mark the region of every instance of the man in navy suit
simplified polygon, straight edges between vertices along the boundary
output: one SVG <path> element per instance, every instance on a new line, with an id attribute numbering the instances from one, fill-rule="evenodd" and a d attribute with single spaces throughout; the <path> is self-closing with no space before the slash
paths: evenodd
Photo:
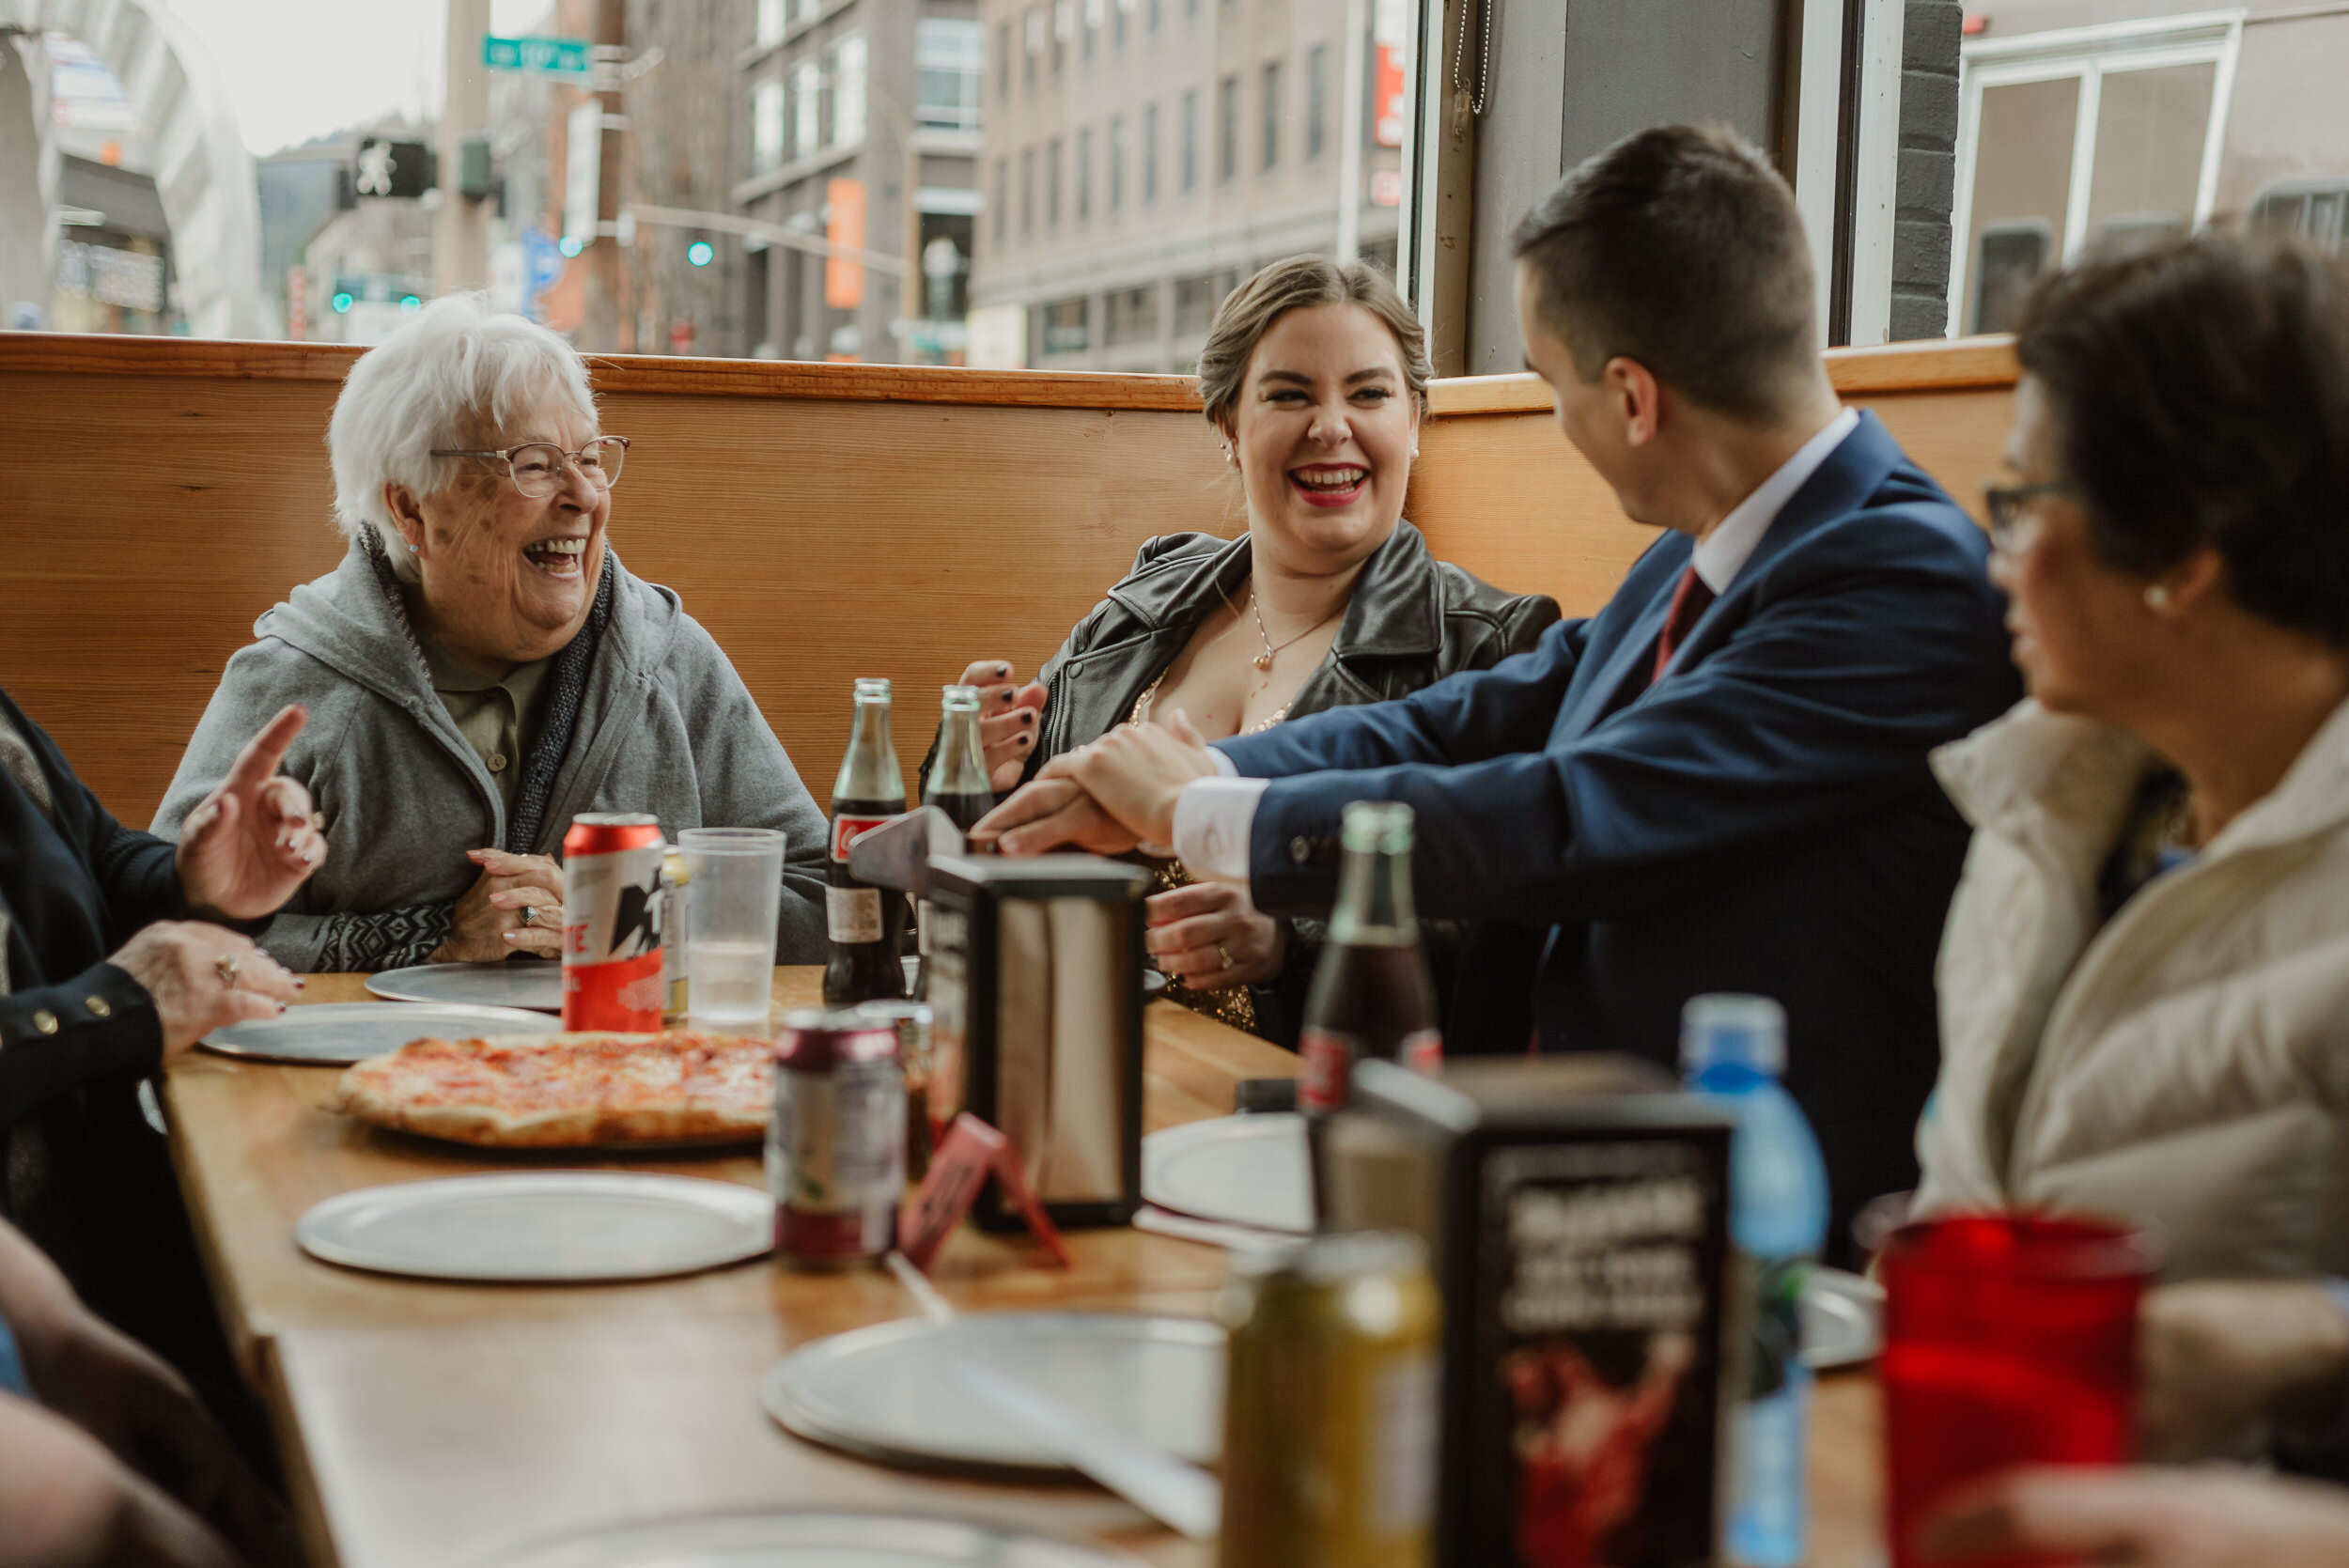
<path id="1" fill-rule="evenodd" d="M 1530 365 L 1552 386 L 1559 425 L 1637 520 L 1665 528 L 1599 615 L 1555 626 L 1534 651 L 1389 703 L 1336 709 L 1206 748 L 1185 721 L 1122 730 L 1056 762 L 988 820 L 1007 853 L 1171 844 L 1194 875 L 1246 881 L 1260 910 L 1317 914 L 1333 899 L 1340 812 L 1356 799 L 1400 800 L 1416 811 L 1413 886 L 1420 914 L 1474 921 L 1448 1027 L 1451 1050 L 1522 1050 L 1533 1026 L 1544 1048 L 1627 1049 L 1673 1065 L 1682 1004 L 1703 991 L 1751 991 L 1779 999 L 1790 1017 L 1790 1082 L 1827 1151 L 1839 1224 L 1869 1198 L 1913 1184 L 1912 1128 L 1937 1068 L 1933 963 L 1968 832 L 1928 772 L 1926 753 L 2001 713 L 2018 695 L 1981 532 L 1871 415 L 1841 408 L 1819 356 L 1812 266 L 1791 193 L 1759 153 L 1727 132 L 1667 126 L 1630 136 L 1569 173 L 1517 229 L 1517 301 Z"/>

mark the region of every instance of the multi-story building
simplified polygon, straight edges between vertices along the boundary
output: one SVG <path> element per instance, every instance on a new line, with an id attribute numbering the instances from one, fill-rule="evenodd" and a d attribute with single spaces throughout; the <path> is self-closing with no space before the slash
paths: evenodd
<path id="1" fill-rule="evenodd" d="M 1220 301 L 1247 272 L 1283 255 L 1337 250 L 1345 132 L 1351 124 L 1362 140 L 1356 206 L 1357 253 L 1392 267 L 1398 225 L 1400 77 L 1392 49 L 1374 45 L 1367 6 L 1346 0 L 978 0 L 989 51 L 981 187 L 987 198 L 972 284 L 975 332 L 1003 348 L 988 358 L 1057 368 L 1174 371 L 1190 367 Z M 1349 13 L 1364 28 L 1357 52 L 1346 49 Z M 1347 115 L 1349 85 L 1361 112 Z"/>
<path id="2" fill-rule="evenodd" d="M 741 56 L 739 101 L 748 125 L 748 163 L 731 194 L 742 214 L 869 259 L 774 243 L 747 256 L 745 327 L 757 350 L 785 358 L 958 363 L 973 226 L 981 202 L 975 179 L 984 48 L 973 0 L 756 0 L 755 40 Z"/>

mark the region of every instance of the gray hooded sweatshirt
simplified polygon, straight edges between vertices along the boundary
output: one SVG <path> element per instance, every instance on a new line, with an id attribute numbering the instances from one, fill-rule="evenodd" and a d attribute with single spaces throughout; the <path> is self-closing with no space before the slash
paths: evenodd
<path id="1" fill-rule="evenodd" d="M 282 770 L 309 788 L 330 846 L 323 864 L 257 939 L 294 972 L 373 970 L 421 961 L 449 934 L 452 905 L 480 876 L 465 852 L 487 846 L 556 856 L 572 816 L 584 812 L 650 812 L 673 842 L 680 829 L 702 826 L 779 828 L 787 837 L 776 962 L 823 962 L 826 822 L 729 660 L 669 589 L 631 577 L 607 547 L 604 570 L 613 579 L 609 615 L 579 689 L 577 716 L 532 845 L 507 845 L 505 805 L 491 776 L 436 695 L 398 597 L 360 545 L 330 575 L 300 587 L 256 622 L 257 642 L 233 655 L 152 824 L 155 833 L 175 840 L 188 813 L 221 782 L 243 744 L 287 703 L 303 704 L 309 717 Z"/>

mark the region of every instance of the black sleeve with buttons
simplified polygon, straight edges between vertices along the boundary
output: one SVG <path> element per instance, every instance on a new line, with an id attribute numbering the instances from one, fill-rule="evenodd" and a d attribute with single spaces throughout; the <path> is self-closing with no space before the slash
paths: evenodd
<path id="1" fill-rule="evenodd" d="M 150 1072 L 161 1061 L 162 1032 L 152 999 L 129 974 L 105 960 L 146 924 L 187 915 L 170 843 L 119 824 L 78 779 L 51 739 L 0 691 L 0 1130 L 94 1079 Z"/>

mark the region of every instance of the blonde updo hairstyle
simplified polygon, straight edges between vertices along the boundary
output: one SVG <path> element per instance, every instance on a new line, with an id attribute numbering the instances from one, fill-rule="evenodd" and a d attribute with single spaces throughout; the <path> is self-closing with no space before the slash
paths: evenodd
<path id="1" fill-rule="evenodd" d="M 1359 304 L 1377 318 L 1395 340 L 1407 386 L 1420 414 L 1426 412 L 1426 385 L 1432 375 L 1423 327 L 1383 272 L 1360 260 L 1341 263 L 1326 256 L 1306 254 L 1268 264 L 1222 301 L 1198 361 L 1199 390 L 1206 420 L 1228 436 L 1235 425 L 1237 408 L 1253 352 L 1277 320 L 1293 310 L 1330 304 Z"/>

